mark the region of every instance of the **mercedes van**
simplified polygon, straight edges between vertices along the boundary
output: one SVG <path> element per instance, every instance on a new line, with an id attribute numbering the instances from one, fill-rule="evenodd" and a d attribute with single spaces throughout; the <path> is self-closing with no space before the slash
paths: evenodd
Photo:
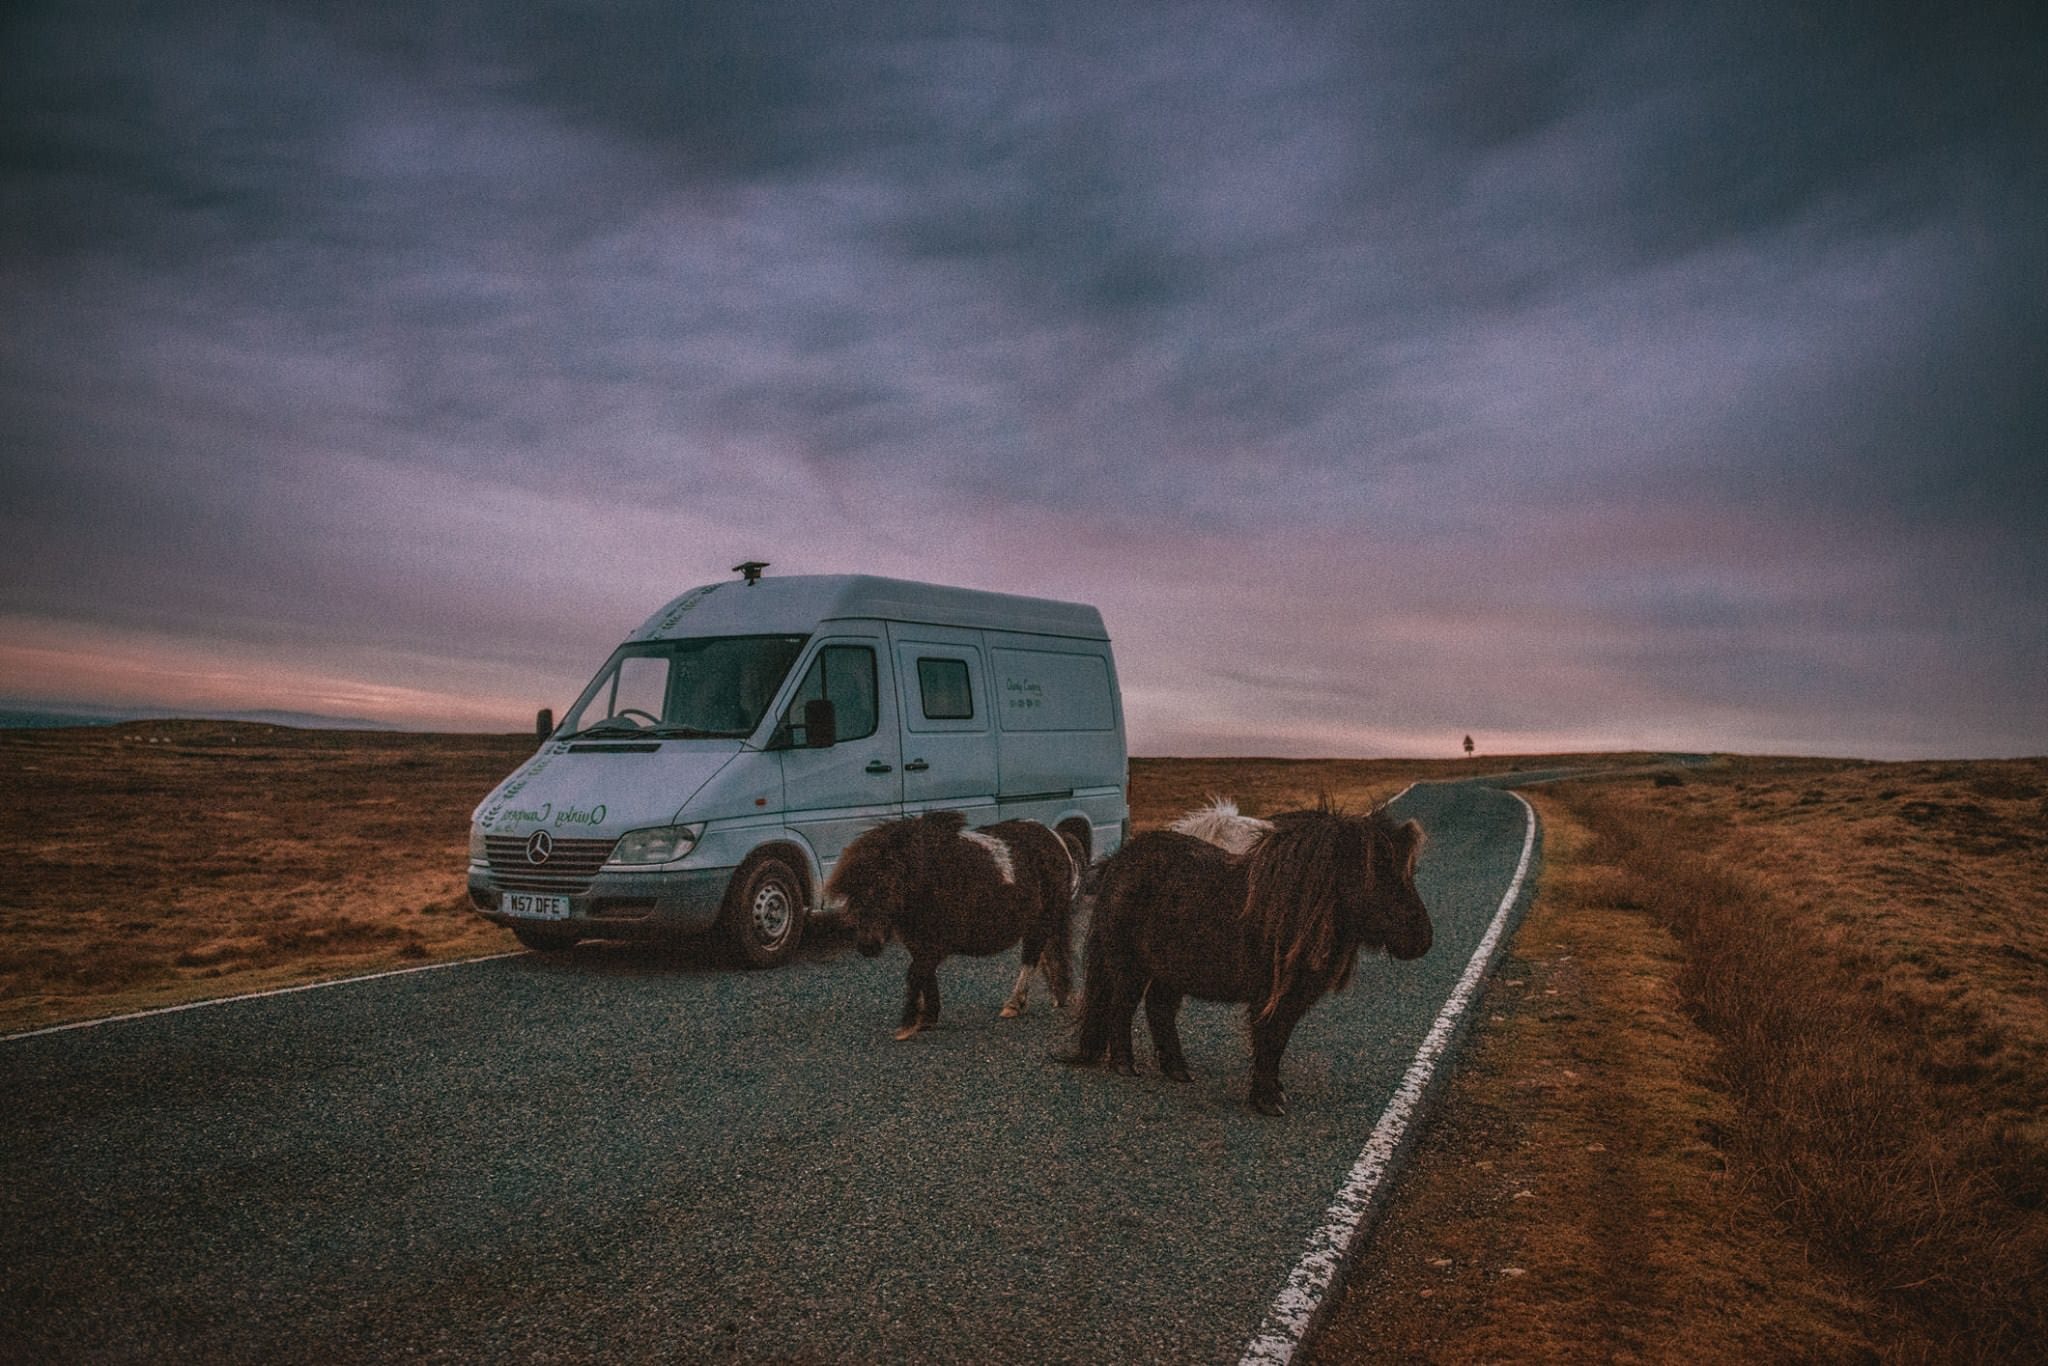
<path id="1" fill-rule="evenodd" d="M 493 790 L 472 814 L 467 885 L 474 908 L 538 951 L 564 950 L 583 938 L 643 939 L 718 929 L 753 966 L 775 965 L 795 950 L 840 850 L 882 820 L 938 808 L 962 811 L 972 826 L 1025 817 L 1072 835 L 1093 858 L 1113 852 L 1128 832 L 1126 740 L 1114 659 L 1099 611 L 1091 606 L 861 575 L 763 577 L 753 562 L 739 579 L 696 587 L 668 602 L 618 647 L 534 755 Z"/>

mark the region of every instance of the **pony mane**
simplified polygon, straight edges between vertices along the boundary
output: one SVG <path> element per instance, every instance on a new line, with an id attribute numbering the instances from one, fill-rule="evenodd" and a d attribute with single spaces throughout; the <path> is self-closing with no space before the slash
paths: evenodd
<path id="1" fill-rule="evenodd" d="M 894 900 L 900 893 L 900 870 L 919 833 L 917 818 L 897 818 L 880 823 L 858 837 L 843 850 L 825 884 L 823 894 L 828 903 L 856 912 L 876 913 L 876 906 L 847 907 L 851 896 L 858 895 L 869 901 L 877 892 Z"/>
<path id="2" fill-rule="evenodd" d="M 1272 830 L 1248 855 L 1247 890 L 1242 916 L 1265 945 L 1273 969 L 1268 994 L 1257 1012 L 1257 1019 L 1269 1018 L 1294 985 L 1305 976 L 1325 979 L 1331 991 L 1347 985 L 1354 971 L 1358 944 L 1342 942 L 1337 919 L 1340 890 L 1346 879 L 1364 879 L 1369 889 L 1372 876 L 1371 844 L 1384 837 L 1388 819 L 1378 811 L 1357 816 L 1323 796 L 1314 808 L 1276 815 Z M 1365 844 L 1367 858 L 1345 858 L 1346 846 L 1361 841 Z"/>
<path id="3" fill-rule="evenodd" d="M 846 909 L 852 896 L 864 896 L 864 904 L 850 907 L 854 914 L 880 915 L 893 920 L 901 908 L 911 870 L 929 866 L 935 857 L 942 861 L 951 844 L 963 836 L 975 842 L 1000 849 L 999 872 L 1009 852 L 997 841 L 968 830 L 965 816 L 958 811 L 940 810 L 880 822 L 853 841 L 842 853 L 824 887 L 826 902 Z M 885 906 L 874 904 L 877 897 L 889 903 Z"/>

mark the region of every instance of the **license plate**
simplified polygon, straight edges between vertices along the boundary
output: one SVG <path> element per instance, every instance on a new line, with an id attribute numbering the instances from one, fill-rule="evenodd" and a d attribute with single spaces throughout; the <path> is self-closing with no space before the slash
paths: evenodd
<path id="1" fill-rule="evenodd" d="M 507 915 L 540 920 L 564 920 L 570 915 L 570 901 L 568 896 L 506 892 L 501 896 L 501 912 Z"/>

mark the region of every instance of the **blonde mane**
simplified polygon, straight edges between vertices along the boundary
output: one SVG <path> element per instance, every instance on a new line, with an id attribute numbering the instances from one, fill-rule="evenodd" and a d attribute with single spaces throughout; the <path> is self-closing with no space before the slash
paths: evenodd
<path id="1" fill-rule="evenodd" d="M 1212 795 L 1209 805 L 1187 813 L 1171 824 L 1170 829 L 1205 841 L 1234 854 L 1242 855 L 1274 829 L 1273 822 L 1241 814 L 1233 798 Z"/>

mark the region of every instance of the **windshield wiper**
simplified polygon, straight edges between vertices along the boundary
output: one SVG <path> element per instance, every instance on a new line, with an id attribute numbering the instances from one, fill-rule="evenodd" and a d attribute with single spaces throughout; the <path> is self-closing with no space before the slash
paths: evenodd
<path id="1" fill-rule="evenodd" d="M 676 724 L 644 727 L 630 721 L 609 718 L 560 738 L 570 741 L 599 736 L 630 736 L 639 738 L 670 739 L 744 738 L 749 732 L 712 730 L 686 725 Z"/>
<path id="2" fill-rule="evenodd" d="M 602 734 L 640 734 L 645 733 L 636 723 L 611 719 L 607 719 L 562 737 L 565 740 L 575 740 Z"/>

